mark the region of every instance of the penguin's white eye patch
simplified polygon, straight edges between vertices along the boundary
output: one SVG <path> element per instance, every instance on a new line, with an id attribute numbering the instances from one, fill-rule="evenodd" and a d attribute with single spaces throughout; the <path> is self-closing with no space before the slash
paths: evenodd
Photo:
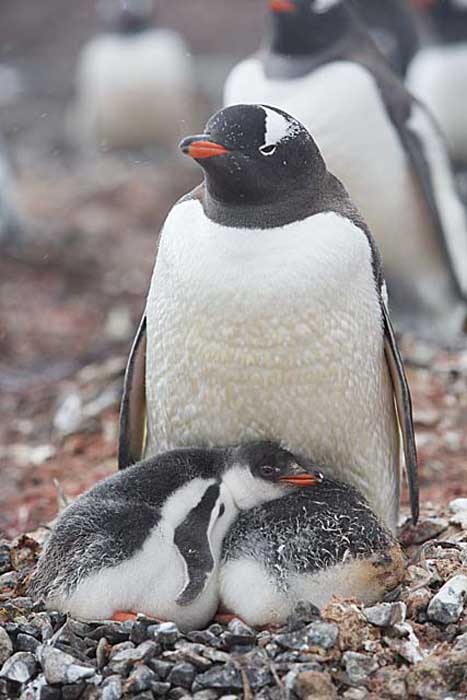
<path id="1" fill-rule="evenodd" d="M 340 3 L 342 0 L 312 0 L 313 9 L 316 13 L 321 14 L 326 12 L 334 6 Z"/>
<path id="2" fill-rule="evenodd" d="M 270 156 L 274 154 L 276 152 L 277 146 L 272 144 L 267 144 L 269 145 L 264 145 L 259 148 L 259 151 L 265 156 Z"/>

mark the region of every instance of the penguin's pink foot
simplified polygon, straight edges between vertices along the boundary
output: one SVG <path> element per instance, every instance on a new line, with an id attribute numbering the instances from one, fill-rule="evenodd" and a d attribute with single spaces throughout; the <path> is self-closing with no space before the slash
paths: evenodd
<path id="1" fill-rule="evenodd" d="M 232 613 L 228 613 L 226 612 L 224 613 L 217 613 L 214 618 L 214 622 L 216 622 L 222 624 L 227 624 L 231 621 L 235 619 L 240 619 L 243 623 L 243 621 L 239 616 Z"/>
<path id="2" fill-rule="evenodd" d="M 112 620 L 114 621 L 123 622 L 131 620 L 136 620 L 137 614 L 132 612 L 116 611 L 112 616 Z"/>

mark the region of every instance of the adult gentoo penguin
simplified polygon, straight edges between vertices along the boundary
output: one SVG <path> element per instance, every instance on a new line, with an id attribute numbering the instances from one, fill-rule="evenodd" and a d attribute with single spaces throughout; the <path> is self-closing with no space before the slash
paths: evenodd
<path id="1" fill-rule="evenodd" d="M 288 495 L 279 501 L 272 501 L 241 513 L 232 526 L 223 542 L 223 554 L 220 566 L 220 608 L 222 612 L 232 612 L 253 626 L 282 625 L 299 601 L 309 601 L 321 609 L 333 596 L 354 597 L 368 605 L 380 600 L 399 585 L 404 573 L 404 560 L 400 547 L 371 510 L 366 500 L 354 489 L 347 484 L 326 478 L 312 488 Z"/>
<path id="2" fill-rule="evenodd" d="M 189 114 L 193 109 L 193 93 L 194 79 L 189 50 L 183 38 L 173 30 L 154 26 L 152 0 L 119 0 L 120 11 L 114 30 L 97 36 L 89 41 L 82 50 L 76 71 L 76 105 L 71 117 L 71 127 L 82 143 L 93 142 L 110 147 L 140 147 L 148 145 L 171 145 L 179 140 Z"/>
<path id="3" fill-rule="evenodd" d="M 287 494 L 295 488 L 313 485 L 322 478 L 320 474 L 306 471 L 290 453 L 273 444 L 264 442 L 223 449 L 188 449 L 169 452 L 119 472 L 95 486 L 66 509 L 59 518 L 39 562 L 31 587 L 34 597 L 45 598 L 48 607 L 88 619 L 120 618 L 120 612 L 133 611 L 174 621 L 184 630 L 208 623 L 218 606 L 217 566 L 220 556 L 222 539 L 239 511 Z"/>
<path id="4" fill-rule="evenodd" d="M 351 2 L 368 28 L 371 36 L 389 63 L 391 67 L 399 76 L 404 77 L 411 61 L 420 47 L 421 39 L 417 25 L 415 15 L 408 0 L 357 0 L 351 0 Z"/>
<path id="5" fill-rule="evenodd" d="M 401 427 L 414 516 L 418 514 L 416 462 L 409 391 L 388 315 L 378 252 L 368 229 L 353 206 L 342 184 L 329 172 L 312 137 L 300 123 L 281 110 L 261 105 L 241 105 L 222 110 L 209 120 L 204 134 L 182 140 L 181 150 L 196 160 L 204 171 L 205 182 L 173 207 L 163 227 L 145 313 L 129 359 L 122 404 L 119 461 L 123 468 L 145 452 L 148 456 L 176 446 L 229 444 L 254 439 L 281 439 L 290 450 L 313 455 L 336 476 L 359 487 L 385 522 L 393 529 L 397 520 L 400 482 L 399 431 Z"/>
<path id="6" fill-rule="evenodd" d="M 467 227 L 464 209 L 457 193 L 444 144 L 428 113 L 406 90 L 389 69 L 349 4 L 340 0 L 271 0 L 272 34 L 268 48 L 234 68 L 226 83 L 225 104 L 262 102 L 276 105 L 297 117 L 312 133 L 330 170 L 340 178 L 369 226 L 381 250 L 393 313 L 399 327 L 417 331 L 425 336 L 440 335 L 446 340 L 461 333 L 466 320 L 467 268 Z"/>
<path id="7" fill-rule="evenodd" d="M 432 44 L 423 48 L 417 55 L 411 65 L 407 77 L 407 85 L 414 95 L 427 105 L 437 120 L 446 138 L 452 158 L 464 168 L 467 163 L 467 128 L 466 109 L 467 71 L 467 2 L 463 0 L 440 0 L 423 3 L 424 16 L 428 16 L 432 20 L 434 33 Z"/>

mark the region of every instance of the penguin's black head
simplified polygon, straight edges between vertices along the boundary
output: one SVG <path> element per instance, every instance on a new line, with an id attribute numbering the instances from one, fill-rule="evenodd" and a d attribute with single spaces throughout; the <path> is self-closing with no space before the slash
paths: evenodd
<path id="1" fill-rule="evenodd" d="M 322 50 L 326 48 L 347 31 L 349 24 L 349 9 L 346 5 L 344 0 L 267 0 L 271 17 L 273 34 L 272 49 L 275 53 L 290 55 L 309 55 Z"/>
<path id="2" fill-rule="evenodd" d="M 118 19 L 118 29 L 119 33 L 129 35 L 142 33 L 151 27 L 153 23 L 152 13 L 153 9 L 152 0 L 121 0 L 121 7 Z"/>
<path id="3" fill-rule="evenodd" d="M 320 471 L 312 470 L 308 464 L 304 462 L 288 451 L 282 448 L 276 443 L 265 441 L 246 444 L 236 448 L 235 458 L 247 464 L 253 477 L 273 483 L 302 487 L 316 485 L 324 479 Z"/>
<path id="4" fill-rule="evenodd" d="M 219 111 L 208 121 L 204 134 L 186 138 L 179 144 L 182 151 L 197 161 L 204 171 L 208 193 L 216 201 L 224 205 L 241 206 L 274 204 L 283 200 L 293 192 L 313 190 L 313 184 L 326 173 L 326 168 L 317 146 L 308 132 L 297 120 L 279 109 L 263 105 L 235 105 Z"/>

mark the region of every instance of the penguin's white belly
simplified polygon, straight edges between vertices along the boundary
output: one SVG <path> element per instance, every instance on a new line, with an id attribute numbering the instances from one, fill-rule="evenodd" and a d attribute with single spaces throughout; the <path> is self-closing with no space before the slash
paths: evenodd
<path id="1" fill-rule="evenodd" d="M 414 95 L 427 105 L 437 120 L 447 140 L 452 157 L 459 160 L 467 160 L 467 130 L 466 107 L 467 77 L 467 43 L 450 47 L 430 47 L 419 52 L 410 65 L 407 77 L 407 85 Z"/>
<path id="2" fill-rule="evenodd" d="M 108 35 L 93 41 L 83 50 L 77 75 L 78 103 L 74 126 L 84 138 L 96 138 L 110 146 L 139 146 L 151 143 L 177 140 L 183 132 L 182 123 L 191 109 L 192 73 L 184 44 L 169 32 L 155 31 L 132 37 Z"/>
<path id="3" fill-rule="evenodd" d="M 340 564 L 309 574 L 301 574 L 290 572 L 281 585 L 275 579 L 260 560 L 246 557 L 226 562 L 220 569 L 220 597 L 222 610 L 232 611 L 251 626 L 260 626 L 285 623 L 299 601 L 307 601 L 322 609 L 334 595 L 346 598 L 352 597 L 368 605 L 377 601 L 383 593 L 383 587 L 377 584 L 375 576 L 365 575 L 367 567 L 364 561 L 354 560 L 344 564 Z"/>
<path id="4" fill-rule="evenodd" d="M 187 445 L 225 445 L 258 438 L 282 439 L 292 451 L 304 452 L 359 488 L 392 528 L 398 501 L 397 484 L 398 446 L 391 389 L 384 361 L 380 309 L 374 282 L 367 238 L 350 221 L 330 212 L 279 228 L 259 230 L 228 229 L 207 220 L 199 202 L 192 200 L 174 207 L 164 227 L 147 307 L 148 341 L 147 353 L 148 454 Z"/>
<path id="5" fill-rule="evenodd" d="M 424 203 L 397 133 L 390 121 L 373 78 L 367 70 L 357 64 L 343 61 L 329 64 L 300 79 L 282 81 L 268 80 L 259 61 L 252 59 L 235 69 L 226 86 L 226 103 L 245 102 L 262 102 L 280 107 L 302 121 L 315 139 L 328 167 L 345 185 L 353 201 L 364 217 L 381 249 L 385 272 L 392 290 L 397 283 L 402 283 L 406 303 L 420 305 L 429 310 L 427 314 L 432 322 L 438 316 L 444 327 L 447 312 L 458 306 L 458 300 L 453 295 L 449 273 L 427 209 Z M 460 322 L 456 317 L 452 323 L 456 328 Z"/>

